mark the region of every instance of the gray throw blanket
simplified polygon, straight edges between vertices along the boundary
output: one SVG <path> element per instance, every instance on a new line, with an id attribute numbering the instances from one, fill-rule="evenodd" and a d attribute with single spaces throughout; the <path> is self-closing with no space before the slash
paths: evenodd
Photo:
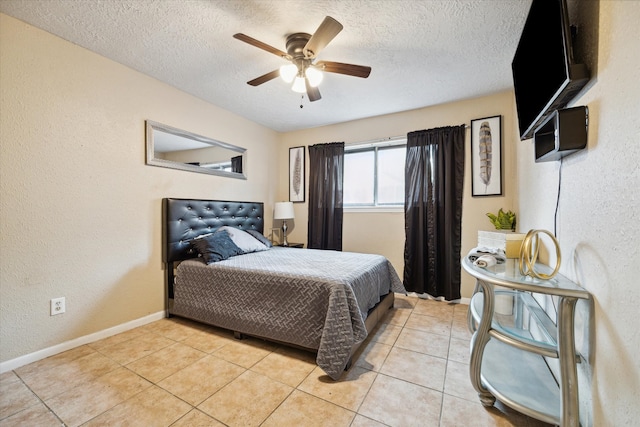
<path id="1" fill-rule="evenodd" d="M 274 247 L 270 250 L 237 256 L 209 265 L 197 259 L 182 262 L 177 270 L 174 301 L 171 313 L 235 331 L 317 350 L 316 363 L 332 378 L 338 380 L 350 358 L 353 347 L 364 340 L 367 335 L 364 320 L 369 309 L 380 301 L 380 297 L 390 292 L 407 293 L 391 263 L 384 256 L 346 252 Z"/>

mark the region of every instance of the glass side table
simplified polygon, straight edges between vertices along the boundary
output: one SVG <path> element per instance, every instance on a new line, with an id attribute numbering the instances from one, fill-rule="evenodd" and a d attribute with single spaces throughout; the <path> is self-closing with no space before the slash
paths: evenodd
<path id="1" fill-rule="evenodd" d="M 577 371 L 578 356 L 575 347 L 574 325 L 575 305 L 579 299 L 591 300 L 591 294 L 587 291 L 563 276 L 557 275 L 548 281 L 521 275 L 514 259 L 509 259 L 506 263 L 487 268 L 476 267 L 466 256 L 462 261 L 463 269 L 476 279 L 476 289 L 469 305 L 468 322 L 472 334 L 470 364 L 470 377 L 483 405 L 492 406 L 497 399 L 516 410 L 539 420 L 563 426 L 579 426 L 579 413 Z M 552 319 L 538 304 L 532 293 L 551 295 L 558 297 L 558 309 L 556 318 Z M 560 377 L 557 382 L 543 357 L 555 358 L 559 360 Z M 547 266 L 537 265 L 536 270 L 547 274 L 552 270 Z"/>

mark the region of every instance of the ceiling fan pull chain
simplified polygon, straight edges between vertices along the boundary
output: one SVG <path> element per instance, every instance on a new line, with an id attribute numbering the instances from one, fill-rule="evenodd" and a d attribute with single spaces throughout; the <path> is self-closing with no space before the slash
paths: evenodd
<path id="1" fill-rule="evenodd" d="M 302 94 L 301 97 L 301 102 L 300 107 L 302 110 L 303 106 L 304 94 Z"/>

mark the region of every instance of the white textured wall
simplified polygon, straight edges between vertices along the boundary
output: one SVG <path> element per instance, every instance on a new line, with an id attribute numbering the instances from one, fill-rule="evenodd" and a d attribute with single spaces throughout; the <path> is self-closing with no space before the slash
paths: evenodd
<path id="1" fill-rule="evenodd" d="M 477 244 L 477 231 L 494 229 L 485 214 L 489 212 L 497 212 L 499 208 L 513 209 L 516 189 L 515 151 L 518 141 L 515 129 L 513 93 L 509 91 L 494 95 L 427 108 L 294 132 L 283 134 L 280 158 L 280 164 L 286 164 L 289 147 L 340 141 L 347 143 L 404 135 L 412 131 L 445 126 L 468 125 L 474 119 L 502 115 L 503 135 L 503 196 L 471 197 L 470 131 L 467 130 L 465 148 L 466 152 L 462 226 L 462 254 L 466 253 Z M 362 213 L 346 212 L 344 218 L 343 249 L 349 251 L 383 254 L 391 261 L 401 277 L 403 273 L 404 227 L 404 213 Z M 290 233 L 290 241 L 307 242 L 307 203 L 295 203 L 296 226 Z M 475 283 L 470 276 L 462 273 L 462 297 L 470 298 Z M 285 167 L 281 172 L 279 199 L 288 199 L 287 172 Z M 309 170 L 307 157 L 307 184 Z"/>
<path id="2" fill-rule="evenodd" d="M 270 166 L 276 163 L 278 134 L 12 18 L 0 14 L 0 237 L 0 361 L 5 361 L 160 311 L 164 309 L 164 283 L 161 265 L 161 197 L 175 197 L 265 201 L 269 218 L 278 176 Z M 248 148 L 247 181 L 154 167 L 145 165 L 145 118 Z M 66 296 L 66 314 L 49 317 L 49 299 Z"/>
<path id="3" fill-rule="evenodd" d="M 587 105 L 589 109 L 589 130 L 587 149 L 567 157 L 562 164 L 560 200 L 558 218 L 558 236 L 563 258 L 561 273 L 575 281 L 592 293 L 594 298 L 592 366 L 580 366 L 582 384 L 580 388 L 584 425 L 603 426 L 627 426 L 638 425 L 640 414 L 638 403 L 640 392 L 640 323 L 638 319 L 640 296 L 638 265 L 640 242 L 640 85 L 637 80 L 640 75 L 640 1 L 600 1 L 598 42 L 597 57 L 596 75 L 589 88 L 573 105 Z M 533 160 L 533 147 L 531 141 L 519 143 L 517 152 L 520 224 L 523 229 L 538 228 L 553 230 L 560 162 L 536 164 Z"/>

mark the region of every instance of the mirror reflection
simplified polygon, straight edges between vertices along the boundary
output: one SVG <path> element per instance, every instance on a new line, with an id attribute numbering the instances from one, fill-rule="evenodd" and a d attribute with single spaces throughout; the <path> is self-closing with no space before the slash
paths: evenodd
<path id="1" fill-rule="evenodd" d="M 247 179 L 244 171 L 246 164 L 246 149 L 199 135 L 155 122 L 146 120 L 146 134 L 147 154 L 146 163 L 150 165 L 242 179 Z"/>

